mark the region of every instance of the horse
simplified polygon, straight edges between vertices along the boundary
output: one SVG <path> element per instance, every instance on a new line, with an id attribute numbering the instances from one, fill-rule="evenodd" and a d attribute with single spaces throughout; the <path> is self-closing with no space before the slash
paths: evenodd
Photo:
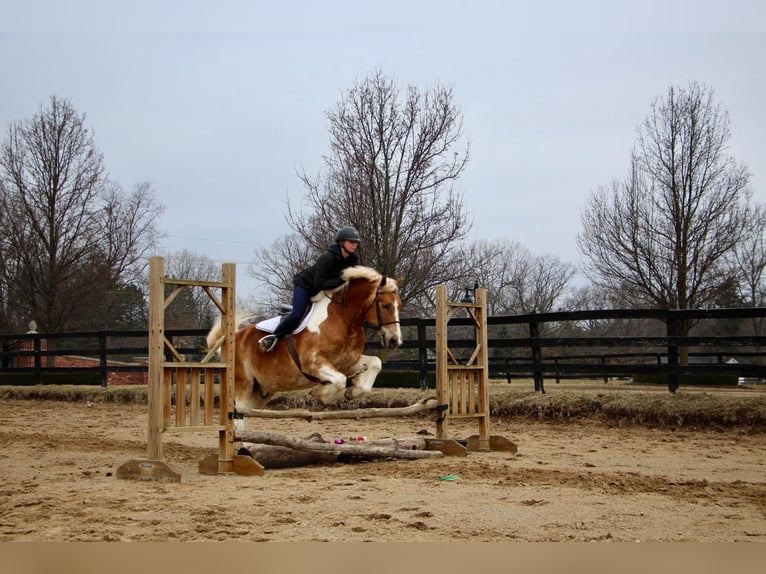
<path id="1" fill-rule="evenodd" d="M 271 352 L 260 351 L 258 340 L 269 333 L 261 323 L 247 325 L 238 329 L 235 335 L 235 407 L 261 409 L 278 392 L 312 388 L 311 395 L 324 404 L 333 404 L 344 392 L 346 400 L 352 400 L 369 393 L 382 366 L 380 358 L 363 354 L 366 341 L 365 328 L 377 330 L 383 348 L 397 349 L 402 343 L 399 313 L 402 305 L 398 290 L 403 278 L 391 279 L 368 267 L 356 265 L 342 271 L 343 284 L 336 289 L 320 292 L 312 298 L 311 313 L 303 329 L 282 338 Z M 221 335 L 220 318 L 206 337 L 208 348 L 212 348 Z"/>

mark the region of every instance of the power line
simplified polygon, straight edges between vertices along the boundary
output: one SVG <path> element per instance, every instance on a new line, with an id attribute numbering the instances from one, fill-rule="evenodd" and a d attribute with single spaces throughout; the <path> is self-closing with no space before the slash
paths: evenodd
<path id="1" fill-rule="evenodd" d="M 179 239 L 190 240 L 194 241 L 217 242 L 224 242 L 228 244 L 235 244 L 248 245 L 254 247 L 261 247 L 265 245 L 263 242 L 257 243 L 250 242 L 246 241 L 231 240 L 227 238 L 211 238 L 197 237 L 174 235 L 165 235 L 165 237 Z"/>

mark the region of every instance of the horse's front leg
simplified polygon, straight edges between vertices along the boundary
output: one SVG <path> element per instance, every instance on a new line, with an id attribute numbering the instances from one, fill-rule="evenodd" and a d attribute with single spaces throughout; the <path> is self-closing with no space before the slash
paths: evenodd
<path id="1" fill-rule="evenodd" d="M 382 370 L 382 362 L 378 357 L 362 355 L 353 367 L 351 376 L 353 385 L 345 390 L 345 397 L 349 400 L 353 400 L 365 395 L 371 391 L 378 373 Z"/>
<path id="2" fill-rule="evenodd" d="M 311 394 L 324 404 L 329 404 L 334 402 L 346 388 L 347 376 L 336 369 L 330 363 L 324 363 L 319 366 L 312 375 L 319 379 L 320 383 L 312 388 Z"/>

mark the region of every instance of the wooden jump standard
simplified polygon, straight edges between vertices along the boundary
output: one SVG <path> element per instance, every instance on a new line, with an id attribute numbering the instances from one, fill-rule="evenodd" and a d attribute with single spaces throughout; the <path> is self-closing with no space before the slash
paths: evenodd
<path id="1" fill-rule="evenodd" d="M 215 457 L 216 470 L 220 473 L 256 474 L 260 471 L 251 457 L 234 455 L 234 344 L 235 322 L 235 289 L 236 269 L 234 263 L 223 263 L 220 282 L 167 278 L 164 273 L 164 258 L 154 256 L 150 261 L 149 292 L 148 436 L 147 443 L 147 458 L 129 460 L 117 469 L 116 476 L 121 478 L 163 482 L 180 482 L 180 476 L 163 461 L 163 434 L 169 432 L 213 432 L 218 434 L 219 453 Z M 223 336 L 200 362 L 187 362 L 165 336 L 165 311 L 183 288 L 201 287 L 221 313 Z M 219 405 L 217 417 L 215 411 L 214 385 L 216 375 L 219 379 Z M 171 418 L 172 392 L 175 383 L 175 416 Z M 212 290 L 220 288 L 220 299 Z M 220 348 L 220 360 L 214 360 Z M 166 351 L 170 359 L 165 361 Z"/>
<path id="2" fill-rule="evenodd" d="M 449 422 L 458 419 L 476 419 L 479 424 L 479 434 L 469 437 L 467 446 L 468 450 L 517 452 L 516 445 L 504 437 L 490 434 L 490 412 L 488 382 L 489 375 L 487 321 L 487 296 L 485 288 L 475 288 L 473 300 L 454 302 L 447 301 L 446 285 L 437 285 L 436 290 L 436 396 L 438 403 L 448 407 L 437 420 L 437 439 L 448 439 Z M 473 321 L 475 345 L 468 359 L 462 364 L 449 348 L 449 332 L 448 323 L 455 314 L 463 309 Z"/>

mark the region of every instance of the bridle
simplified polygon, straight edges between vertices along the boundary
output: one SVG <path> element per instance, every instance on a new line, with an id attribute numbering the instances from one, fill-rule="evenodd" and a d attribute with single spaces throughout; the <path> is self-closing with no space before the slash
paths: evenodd
<path id="1" fill-rule="evenodd" d="M 378 332 L 380 332 L 383 327 L 387 325 L 394 324 L 398 324 L 401 322 L 399 320 L 389 321 L 383 322 L 381 316 L 380 304 L 379 297 L 380 291 L 379 288 L 376 292 L 375 298 L 365 310 L 364 313 L 365 316 L 374 303 L 376 312 L 377 325 L 373 325 L 365 320 L 363 324 L 364 326 L 372 329 Z"/>

